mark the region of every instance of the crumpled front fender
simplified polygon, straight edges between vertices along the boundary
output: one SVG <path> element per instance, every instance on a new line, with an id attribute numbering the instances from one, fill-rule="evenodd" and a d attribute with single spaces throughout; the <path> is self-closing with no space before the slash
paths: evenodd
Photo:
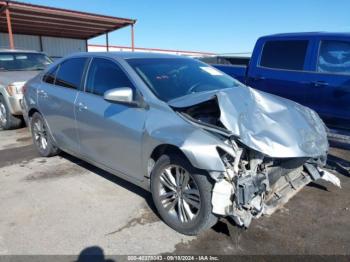
<path id="1" fill-rule="evenodd" d="M 194 167 L 211 171 L 223 172 L 226 170 L 224 165 L 217 150 L 218 147 L 233 155 L 234 155 L 233 149 L 222 141 L 220 138 L 202 129 L 193 126 L 178 116 L 174 117 L 172 113 L 172 117 L 167 119 L 170 121 L 154 121 L 155 117 L 150 117 L 145 127 L 144 147 L 143 148 L 144 163 L 147 163 L 155 148 L 160 145 L 173 145 L 182 151 Z"/>

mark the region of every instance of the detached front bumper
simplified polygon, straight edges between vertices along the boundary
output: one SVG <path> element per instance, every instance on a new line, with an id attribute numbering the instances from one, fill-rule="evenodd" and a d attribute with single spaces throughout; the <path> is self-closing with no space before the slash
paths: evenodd
<path id="1" fill-rule="evenodd" d="M 242 205 L 238 204 L 246 193 L 240 191 L 241 189 L 234 184 L 224 180 L 218 181 L 214 186 L 212 199 L 213 213 L 224 216 L 229 216 L 240 226 L 245 227 L 249 226 L 253 218 L 258 218 L 262 215 L 272 215 L 275 211 L 283 206 L 305 186 L 310 182 L 322 179 L 332 183 L 340 188 L 340 180 L 334 175 L 314 165 L 307 163 L 305 163 L 303 167 L 280 177 L 275 183 L 266 187 L 266 191 L 256 195 Z"/>
<path id="2" fill-rule="evenodd" d="M 299 174 L 294 174 L 294 176 L 289 175 L 287 176 L 281 177 L 281 181 L 277 182 L 272 194 L 266 200 L 264 207 L 264 215 L 270 215 L 274 213 L 274 212 L 285 204 L 294 196 L 305 186 L 311 182 L 321 179 L 325 180 L 332 183 L 336 186 L 341 187 L 339 178 L 325 170 L 318 168 L 313 165 L 307 163 L 304 166 L 305 171 L 304 171 Z"/>

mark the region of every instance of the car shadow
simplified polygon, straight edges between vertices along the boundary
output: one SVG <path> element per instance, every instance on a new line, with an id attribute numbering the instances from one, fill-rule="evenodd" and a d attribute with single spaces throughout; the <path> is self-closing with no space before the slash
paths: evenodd
<path id="1" fill-rule="evenodd" d="M 330 169 L 337 172 L 338 173 L 347 177 L 350 177 L 350 162 L 340 157 L 329 154 L 327 159 L 327 163 L 326 168 Z"/>
<path id="2" fill-rule="evenodd" d="M 315 182 L 311 182 L 306 186 L 311 187 L 325 191 L 329 192 L 328 188 L 326 186 L 319 184 Z"/>
<path id="3" fill-rule="evenodd" d="M 117 185 L 122 187 L 144 198 L 149 208 L 156 214 L 159 219 L 161 219 L 155 207 L 153 202 L 151 193 L 146 190 L 127 181 L 119 177 L 99 168 L 80 159 L 68 154 L 69 153 L 61 152 L 60 155 L 63 158 L 78 165 L 83 168 L 110 181 Z"/>

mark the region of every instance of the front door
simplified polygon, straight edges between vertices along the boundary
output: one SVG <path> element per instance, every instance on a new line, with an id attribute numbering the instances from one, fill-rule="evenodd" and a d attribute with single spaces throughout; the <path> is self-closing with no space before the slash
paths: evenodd
<path id="1" fill-rule="evenodd" d="M 75 106 L 81 154 L 94 161 L 126 175 L 133 176 L 141 180 L 143 174 L 141 164 L 141 151 L 143 131 L 144 124 L 147 111 L 142 108 L 138 108 L 128 104 L 109 102 L 103 99 L 104 92 L 108 90 L 120 87 L 131 87 L 136 91 L 126 75 L 119 66 L 114 61 L 102 58 L 93 58 L 88 72 L 85 91 L 78 95 Z"/>
<path id="2" fill-rule="evenodd" d="M 306 39 L 307 40 L 273 40 L 265 42 L 262 48 L 262 52 L 256 62 L 256 66 L 250 67 L 248 72 L 247 85 L 257 89 L 283 97 L 297 102 L 302 104 L 306 104 L 305 94 L 310 87 L 308 84 L 308 76 L 305 72 L 307 65 L 308 57 L 311 48 L 310 41 Z"/>

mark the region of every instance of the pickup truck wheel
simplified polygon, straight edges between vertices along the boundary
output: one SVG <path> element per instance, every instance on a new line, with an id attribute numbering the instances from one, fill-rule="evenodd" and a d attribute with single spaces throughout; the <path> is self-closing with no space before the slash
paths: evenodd
<path id="1" fill-rule="evenodd" d="M 49 157 L 57 155 L 60 151 L 59 148 L 55 146 L 52 138 L 44 120 L 44 119 L 41 114 L 35 112 L 31 119 L 30 123 L 33 141 L 34 144 L 37 150 L 41 156 L 45 157 Z"/>
<path id="2" fill-rule="evenodd" d="M 154 203 L 160 215 L 169 226 L 179 232 L 186 235 L 196 235 L 213 226 L 217 222 L 217 218 L 212 212 L 211 197 L 211 193 L 213 185 L 209 180 L 208 174 L 193 167 L 188 160 L 182 156 L 174 154 L 175 155 L 163 155 L 157 161 L 151 175 L 151 190 Z"/>
<path id="3" fill-rule="evenodd" d="M 23 122 L 21 118 L 21 117 L 14 116 L 11 114 L 9 109 L 3 97 L 1 95 L 0 97 L 0 127 L 5 130 L 7 130 L 19 128 L 22 126 Z"/>

